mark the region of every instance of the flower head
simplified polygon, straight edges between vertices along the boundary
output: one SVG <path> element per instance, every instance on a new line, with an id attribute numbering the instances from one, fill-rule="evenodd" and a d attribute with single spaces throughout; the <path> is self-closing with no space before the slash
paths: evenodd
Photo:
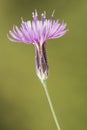
<path id="1" fill-rule="evenodd" d="M 45 12 L 41 14 L 41 18 L 39 21 L 38 16 L 38 14 L 36 10 L 34 10 L 36 11 L 32 13 L 33 19 L 32 21 L 28 20 L 30 21 L 24 22 L 22 18 L 22 23 L 20 28 L 16 26 L 13 26 L 13 30 L 11 31 L 9 31 L 10 37 L 8 35 L 9 40 L 13 42 L 22 42 L 26 44 L 34 44 L 36 53 L 36 70 L 37 74 L 41 80 L 45 80 L 47 78 L 48 74 L 48 65 L 46 55 L 45 47 L 47 40 L 52 39 L 58 38 L 66 34 L 68 30 L 66 28 L 67 24 L 63 22 L 61 23 L 60 24 L 58 20 L 53 20 L 54 11 L 52 14 L 49 20 L 48 18 L 47 20 L 46 16 L 46 12 L 44 11 Z"/>

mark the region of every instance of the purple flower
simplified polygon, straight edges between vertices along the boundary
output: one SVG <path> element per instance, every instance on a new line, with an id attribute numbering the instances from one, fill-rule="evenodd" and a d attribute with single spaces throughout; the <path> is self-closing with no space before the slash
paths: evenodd
<path id="1" fill-rule="evenodd" d="M 24 22 L 22 18 L 22 23 L 20 28 L 16 26 L 13 26 L 13 30 L 11 31 L 9 31 L 9 33 L 11 37 L 8 36 L 9 40 L 13 42 L 22 42 L 26 44 L 33 44 L 35 47 L 36 56 L 35 54 L 36 62 L 36 70 L 38 77 L 42 80 L 43 80 L 47 79 L 48 75 L 48 65 L 47 60 L 46 53 L 45 49 L 47 40 L 52 39 L 58 38 L 66 34 L 68 30 L 69 29 L 66 29 L 67 24 L 63 22 L 60 24 L 58 20 L 53 20 L 54 11 L 52 14 L 49 20 L 48 18 L 47 20 L 46 16 L 46 12 L 44 11 L 45 12 L 41 14 L 41 18 L 42 19 L 38 20 L 38 14 L 36 10 L 34 10 L 36 11 L 32 13 L 33 17 L 33 20 L 31 21 Z"/>

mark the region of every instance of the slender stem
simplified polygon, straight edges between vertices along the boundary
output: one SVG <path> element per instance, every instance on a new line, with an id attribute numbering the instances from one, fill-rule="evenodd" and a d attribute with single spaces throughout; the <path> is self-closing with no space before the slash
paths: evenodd
<path id="1" fill-rule="evenodd" d="M 56 126 L 58 130 L 61 130 L 56 116 L 52 103 L 51 98 L 50 100 L 50 96 L 47 89 L 47 85 L 46 85 L 45 81 L 41 81 L 42 84 L 44 88 L 47 99 L 52 113 L 53 118 L 55 122 Z"/>

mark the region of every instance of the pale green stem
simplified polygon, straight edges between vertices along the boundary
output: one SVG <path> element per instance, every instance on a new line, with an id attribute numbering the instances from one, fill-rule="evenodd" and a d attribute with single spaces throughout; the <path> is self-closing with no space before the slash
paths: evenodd
<path id="1" fill-rule="evenodd" d="M 47 88 L 46 82 L 45 81 L 41 81 L 42 84 L 45 91 L 46 96 L 51 110 L 53 118 L 55 122 L 56 126 L 58 130 L 61 130 L 56 116 L 52 103 L 52 102 L 49 95 Z"/>

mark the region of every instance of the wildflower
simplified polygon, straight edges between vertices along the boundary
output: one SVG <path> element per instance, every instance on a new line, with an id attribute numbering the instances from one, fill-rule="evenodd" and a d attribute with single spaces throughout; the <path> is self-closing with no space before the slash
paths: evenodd
<path id="1" fill-rule="evenodd" d="M 10 37 L 8 35 L 9 40 L 11 40 L 13 42 L 22 42 L 26 44 L 33 44 L 35 46 L 35 50 L 36 56 L 35 54 L 36 64 L 36 70 L 38 77 L 39 77 L 45 91 L 45 93 L 47 97 L 48 102 L 52 113 L 52 115 L 58 130 L 60 130 L 60 128 L 55 112 L 51 101 L 50 96 L 47 89 L 47 84 L 46 86 L 45 80 L 47 79 L 48 75 L 48 65 L 46 53 L 46 44 L 47 40 L 52 39 L 58 38 L 66 34 L 68 30 L 66 28 L 67 24 L 63 22 L 60 24 L 58 20 L 53 20 L 54 11 L 52 14 L 49 20 L 48 18 L 47 20 L 46 16 L 46 12 L 44 11 L 45 12 L 41 14 L 41 20 L 38 20 L 38 15 L 36 9 L 35 12 L 32 13 L 33 16 L 33 20 L 31 21 L 24 22 L 22 18 L 22 23 L 20 28 L 19 28 L 16 26 L 14 26 L 12 31 L 9 31 Z"/>
<path id="2" fill-rule="evenodd" d="M 33 17 L 33 19 L 31 22 L 30 20 L 26 22 L 23 21 L 23 19 L 22 19 L 22 23 L 20 28 L 16 26 L 13 26 L 13 30 L 11 31 L 9 31 L 10 37 L 8 35 L 9 40 L 11 40 L 13 42 L 22 42 L 26 44 L 33 44 L 35 46 L 35 50 L 36 56 L 35 54 L 36 64 L 36 71 L 38 76 L 42 81 L 47 79 L 48 75 L 48 65 L 46 53 L 46 44 L 47 40 L 52 39 L 58 38 L 66 34 L 68 30 L 66 28 L 67 24 L 63 22 L 61 23 L 60 24 L 58 20 L 53 20 L 54 11 L 52 14 L 49 20 L 48 18 L 47 20 L 46 16 L 46 12 L 44 11 L 45 12 L 41 14 L 41 18 L 39 21 L 38 16 L 38 14 L 36 10 L 34 10 L 36 11 L 32 13 Z"/>

